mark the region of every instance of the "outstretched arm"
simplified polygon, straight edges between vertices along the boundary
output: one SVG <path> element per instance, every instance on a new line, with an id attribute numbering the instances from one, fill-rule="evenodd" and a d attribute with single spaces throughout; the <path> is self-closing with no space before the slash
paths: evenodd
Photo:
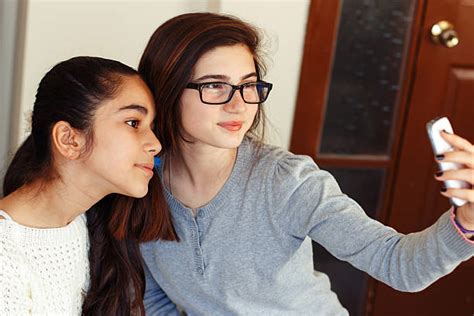
<path id="1" fill-rule="evenodd" d="M 358 204 L 341 192 L 334 178 L 328 173 L 317 168 L 313 161 L 303 156 L 284 155 L 276 164 L 275 171 L 270 178 L 272 204 L 275 210 L 274 214 L 280 221 L 283 229 L 299 240 L 309 236 L 324 247 L 337 258 L 349 262 L 357 268 L 367 272 L 375 278 L 401 291 L 419 291 L 453 270 L 460 263 L 473 257 L 474 253 L 474 244 L 456 229 L 451 212 L 444 213 L 437 222 L 423 231 L 405 235 L 368 217 Z"/>

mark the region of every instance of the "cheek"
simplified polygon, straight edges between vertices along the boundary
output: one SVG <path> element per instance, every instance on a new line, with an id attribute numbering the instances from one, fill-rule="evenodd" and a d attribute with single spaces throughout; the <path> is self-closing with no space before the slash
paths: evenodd
<path id="1" fill-rule="evenodd" d="M 200 102 L 196 102 L 196 100 L 193 102 L 182 103 L 181 119 L 184 129 L 188 131 L 188 132 L 193 130 L 202 128 L 203 126 L 207 126 L 215 124 L 217 114 L 216 113 L 217 108 L 207 107 Z"/>
<path id="2" fill-rule="evenodd" d="M 250 123 L 250 125 L 252 124 L 255 119 L 256 116 L 258 111 L 258 105 L 250 105 L 250 107 L 248 109 L 248 115 Z"/>
<path id="3" fill-rule="evenodd" d="M 96 143 L 88 160 L 90 165 L 97 169 L 101 170 L 105 170 L 114 169 L 116 166 L 116 161 L 120 159 L 112 149 L 113 148 L 112 144 L 105 142 L 101 143 Z"/>
<path id="4" fill-rule="evenodd" d="M 111 167 L 124 160 L 124 158 L 131 155 L 135 149 L 130 147 L 130 140 L 119 130 L 115 129 L 111 129 L 104 133 L 96 133 L 94 143 L 92 150 L 92 157 L 94 161 L 104 168 Z"/>
<path id="5" fill-rule="evenodd" d="M 208 130 L 212 127 L 214 121 L 212 116 L 206 115 L 206 113 L 199 112 L 197 113 L 187 113 L 190 115 L 183 116 L 182 119 L 183 128 L 187 133 L 192 135 L 199 134 Z"/>

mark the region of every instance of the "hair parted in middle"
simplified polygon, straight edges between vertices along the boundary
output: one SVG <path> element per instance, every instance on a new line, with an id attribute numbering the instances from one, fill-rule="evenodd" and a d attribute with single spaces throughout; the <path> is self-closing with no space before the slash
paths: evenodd
<path id="1" fill-rule="evenodd" d="M 175 17 L 167 21 L 158 28 L 151 37 L 145 49 L 139 64 L 138 70 L 153 93 L 156 105 L 156 131 L 162 145 L 162 153 L 180 154 L 179 142 L 184 141 L 180 101 L 183 91 L 192 78 L 194 66 L 204 54 L 216 48 L 224 46 L 231 46 L 239 44 L 245 45 L 253 56 L 258 80 L 265 75 L 266 69 L 261 51 L 261 38 L 257 29 L 253 26 L 233 16 L 210 13 L 187 13 Z M 253 123 L 246 135 L 258 139 L 263 139 L 265 124 L 265 116 L 263 108 L 259 106 Z"/>

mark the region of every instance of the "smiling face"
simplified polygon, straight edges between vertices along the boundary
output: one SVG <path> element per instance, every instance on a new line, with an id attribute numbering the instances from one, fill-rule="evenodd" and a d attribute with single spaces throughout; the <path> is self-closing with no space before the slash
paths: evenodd
<path id="1" fill-rule="evenodd" d="M 83 159 L 84 168 L 95 180 L 96 188 L 107 193 L 117 193 L 134 197 L 142 197 L 147 194 L 149 181 L 153 175 L 154 156 L 161 150 L 161 145 L 151 129 L 155 114 L 153 98 L 145 83 L 137 76 L 123 76 L 121 86 L 116 96 L 100 104 L 95 114 L 93 127 L 94 140 L 90 154 Z"/>
<path id="2" fill-rule="evenodd" d="M 220 105 L 212 105 L 201 103 L 199 91 L 192 89 L 184 89 L 181 99 L 182 122 L 185 138 L 193 142 L 193 146 L 210 146 L 220 148 L 235 148 L 239 146 L 254 120 L 258 108 L 258 104 L 246 104 L 242 99 L 240 92 L 236 91 L 228 103 Z M 204 54 L 195 65 L 191 82 L 194 83 L 223 82 L 235 85 L 258 81 L 253 57 L 247 46 L 236 44 L 238 45 L 218 47 Z"/>

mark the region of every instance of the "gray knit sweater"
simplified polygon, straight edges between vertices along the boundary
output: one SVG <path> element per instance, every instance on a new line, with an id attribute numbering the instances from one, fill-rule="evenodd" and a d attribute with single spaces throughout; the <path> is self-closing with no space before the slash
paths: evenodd
<path id="1" fill-rule="evenodd" d="M 176 304 L 190 315 L 348 315 L 330 288 L 330 282 L 325 274 L 313 271 L 312 249 L 309 237 L 321 244 L 336 257 L 348 262 L 379 280 L 401 291 L 419 291 L 455 268 L 458 264 L 474 256 L 474 244 L 463 238 L 453 225 L 450 212 L 446 212 L 434 225 L 419 233 L 404 235 L 369 218 L 357 203 L 342 193 L 332 175 L 319 169 L 310 157 L 294 155 L 276 147 L 265 145 L 257 152 L 255 143 L 246 138 L 239 148 L 234 168 L 227 182 L 214 199 L 198 210 L 196 217 L 167 191 L 166 195 L 180 242 L 159 241 L 142 244 L 142 251 L 146 264 L 147 287 L 145 297 L 145 306 L 149 315 L 177 315 Z"/>

